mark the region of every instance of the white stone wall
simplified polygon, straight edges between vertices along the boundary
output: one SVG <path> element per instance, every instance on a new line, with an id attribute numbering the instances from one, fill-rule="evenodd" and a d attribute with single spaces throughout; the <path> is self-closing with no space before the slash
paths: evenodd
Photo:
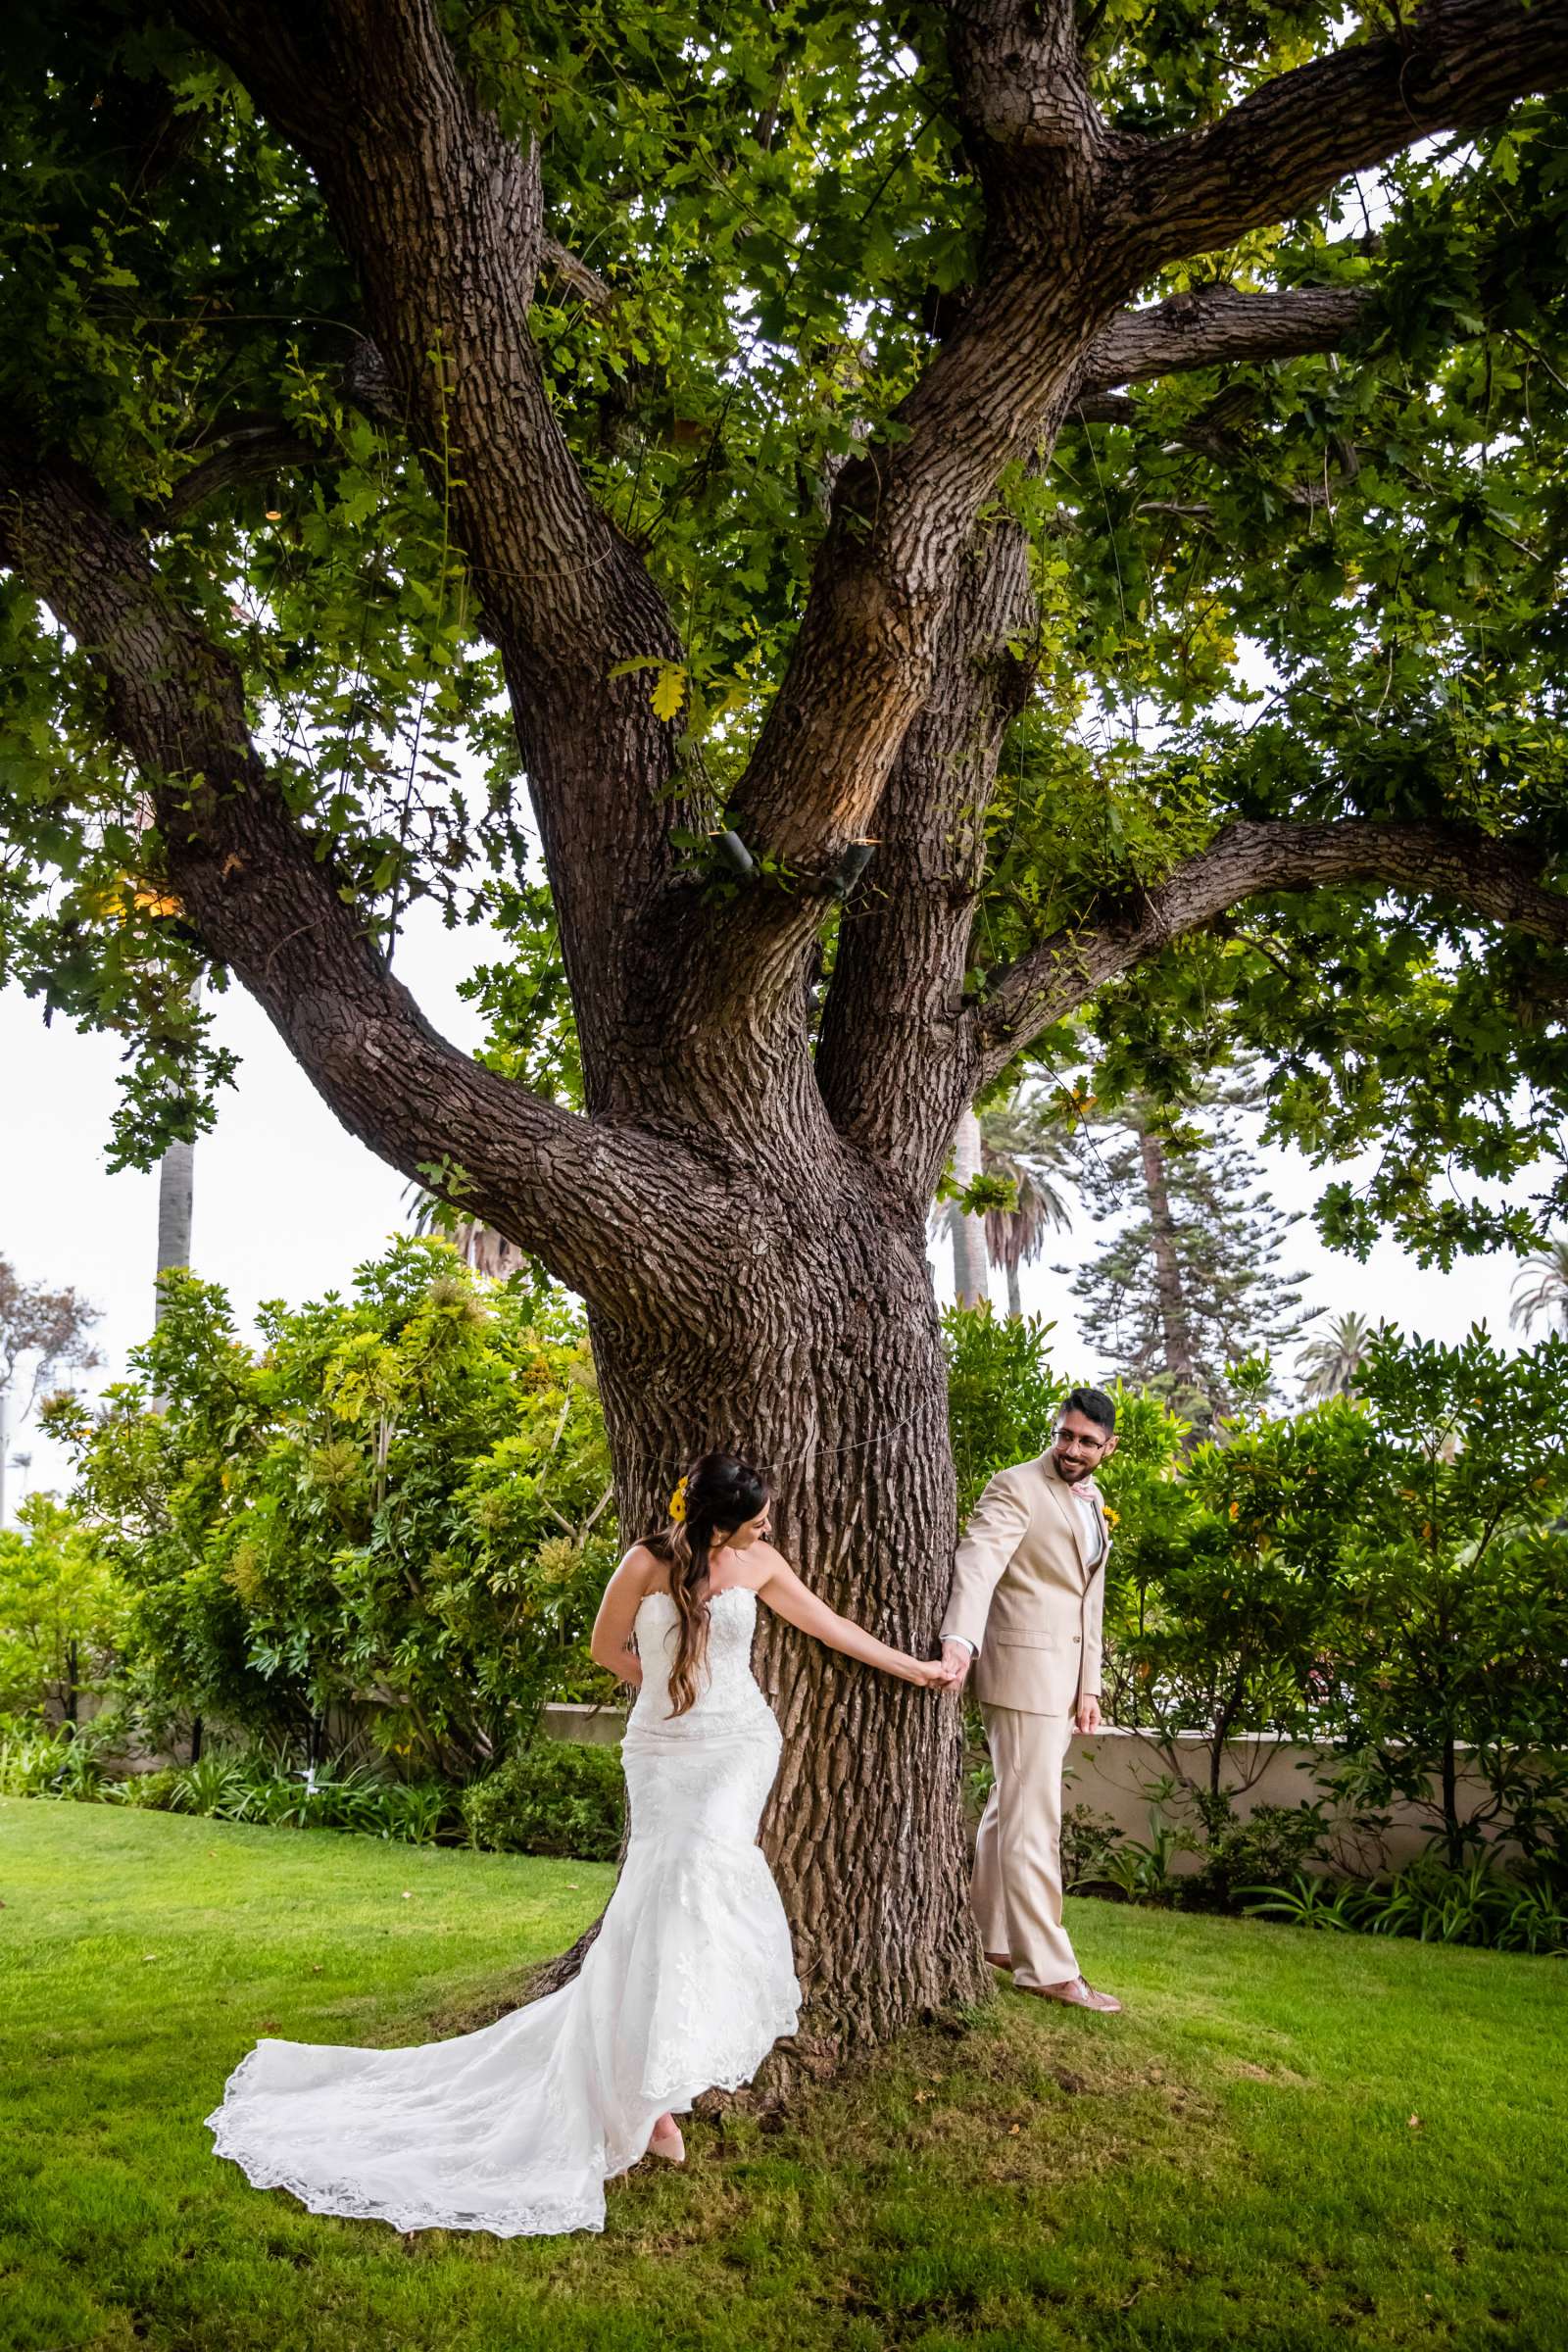
<path id="1" fill-rule="evenodd" d="M 1143 1734 L 1108 1727 L 1090 1737 L 1075 1736 L 1069 1753 L 1065 1801 L 1110 1817 L 1125 1836 L 1148 1842 L 1151 1833 L 1151 1786 L 1172 1774 L 1172 1755 Z M 1259 1804 L 1291 1806 L 1322 1795 L 1312 1776 L 1325 1752 L 1306 1745 L 1245 1736 L 1228 1743 L 1222 1782 L 1244 1819 Z M 1399 1865 L 1428 1848 L 1435 1818 L 1411 1806 L 1395 1806 L 1391 1831 L 1378 1848 L 1359 1841 L 1347 1820 L 1339 1823 L 1334 1837 L 1338 1859 L 1345 1868 L 1362 1872 Z M 602 1706 L 556 1704 L 544 1709 L 544 1730 L 552 1738 L 609 1744 L 618 1741 L 624 1727 L 624 1710 L 611 1702 Z M 1200 1788 L 1208 1786 L 1208 1744 L 1199 1735 L 1179 1735 L 1169 1743 L 1184 1778 Z M 1465 1812 L 1483 1790 L 1475 1776 L 1460 1773 L 1461 1804 Z M 1179 1872 L 1199 1868 L 1200 1856 L 1179 1854 L 1171 1866 Z M 1163 1818 L 1181 1822 L 1184 1810 L 1172 1807 Z"/>

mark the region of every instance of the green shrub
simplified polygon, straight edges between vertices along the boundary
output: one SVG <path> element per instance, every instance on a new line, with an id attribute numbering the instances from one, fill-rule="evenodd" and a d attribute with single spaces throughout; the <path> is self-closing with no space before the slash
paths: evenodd
<path id="1" fill-rule="evenodd" d="M 64 1762 L 63 1743 L 52 1732 L 35 1726 L 8 1729 L 0 1738 L 0 1794 L 22 1797 L 59 1793 L 58 1784 Z"/>
<path id="2" fill-rule="evenodd" d="M 1177 1855 L 1194 1850 L 1192 1832 L 1160 1818 L 1156 1810 L 1151 1812 L 1151 1837 L 1148 1842 L 1122 1836 L 1086 1857 L 1083 1875 L 1078 1883 L 1080 1891 L 1112 1892 L 1133 1903 L 1172 1908 L 1183 1900 L 1185 1882 L 1174 1866 Z"/>
<path id="3" fill-rule="evenodd" d="M 168 1768 L 105 1782 L 101 1791 L 103 1800 L 135 1809 L 174 1810 L 174 1794 L 179 1779 L 178 1768 Z"/>
<path id="4" fill-rule="evenodd" d="M 1198 1802 L 1207 1838 L 1199 1869 L 1182 1883 L 1183 1907 L 1233 1910 L 1260 1884 L 1275 1884 L 1298 1875 L 1307 1861 L 1321 1859 L 1329 1831 L 1319 1803 L 1258 1805 L 1246 1819 L 1238 1816 L 1228 1794 L 1201 1791 Z"/>
<path id="5" fill-rule="evenodd" d="M 367 1807 L 358 1826 L 367 1833 L 399 1841 L 421 1845 L 435 1842 L 441 1832 L 460 1814 L 457 1793 L 437 1781 L 382 1785 Z"/>
<path id="6" fill-rule="evenodd" d="M 35 1724 L 47 1709 L 75 1722 L 83 1693 L 102 1687 L 114 1668 L 123 1629 L 124 1597 L 100 1540 L 79 1522 L 73 1508 L 40 1492 L 22 1501 L 16 1527 L 0 1531 L 0 1708 L 32 1714 Z"/>
<path id="7" fill-rule="evenodd" d="M 195 1762 L 179 1768 L 171 1775 L 169 1809 L 223 1819 L 244 1819 L 249 1787 L 245 1766 L 237 1759 L 220 1751 L 211 1751 Z"/>
<path id="8" fill-rule="evenodd" d="M 0 1793 L 15 1796 L 52 1796 L 66 1799 L 90 1800 L 101 1794 L 106 1776 L 102 1753 L 105 1742 L 85 1732 L 73 1738 L 65 1727 L 55 1729 L 11 1718 L 0 1736 Z"/>
<path id="9" fill-rule="evenodd" d="M 546 1284 L 481 1285 L 443 1241 L 403 1237 L 356 1274 L 352 1292 L 295 1308 L 264 1303 L 262 1354 L 241 1344 L 225 1293 L 181 1271 L 165 1276 L 161 1320 L 92 1417 L 72 1399 L 51 1410 L 50 1427 L 74 1454 L 88 1534 L 0 1559 L 0 1602 L 26 1570 L 29 1609 L 74 1666 L 73 1692 L 108 1642 L 88 1540 L 102 1543 L 114 1589 L 112 1630 L 121 1685 L 149 1721 L 182 1715 L 320 1755 L 324 1725 L 353 1721 L 409 1771 L 461 1785 L 528 1737 L 546 1698 L 591 1674 L 585 1641 L 617 1552 L 608 1445 L 581 1310 Z M 18 1690 L 65 1688 L 64 1673 L 23 1661 Z M 275 1790 L 262 1800 L 264 1817 L 294 1818 L 300 1806 Z M 309 1818 L 335 1821 L 334 1799 L 311 1800 Z M 0 1640 L 0 1704 L 10 1686 Z"/>
<path id="10" fill-rule="evenodd" d="M 463 1793 L 462 1811 L 473 1844 L 490 1849 L 587 1860 L 613 1860 L 619 1852 L 625 1821 L 624 1788 L 618 1749 L 539 1739 Z"/>
<path id="11" fill-rule="evenodd" d="M 990 1477 L 1001 1468 L 1040 1453 L 1050 1442 L 1059 1401 L 1067 1384 L 1050 1365 L 1048 1343 L 1053 1326 L 1036 1318 L 994 1318 L 988 1310 L 954 1307 L 942 1317 L 949 1393 L 949 1411 L 960 1521 L 966 1516 Z"/>
<path id="12" fill-rule="evenodd" d="M 1117 1846 L 1124 1842 L 1125 1835 L 1109 1814 L 1099 1813 L 1079 1802 L 1066 1810 L 1062 1820 L 1060 1845 L 1063 1887 L 1067 1892 L 1106 1883 Z"/>
<path id="13" fill-rule="evenodd" d="M 1418 1858 L 1394 1875 L 1368 1883 L 1331 1882 L 1298 1873 L 1289 1885 L 1251 1887 L 1248 1913 L 1317 1929 L 1349 1930 L 1544 1956 L 1568 1956 L 1568 1894 L 1545 1879 L 1527 1883 L 1484 1860 L 1456 1870 L 1435 1853 Z"/>

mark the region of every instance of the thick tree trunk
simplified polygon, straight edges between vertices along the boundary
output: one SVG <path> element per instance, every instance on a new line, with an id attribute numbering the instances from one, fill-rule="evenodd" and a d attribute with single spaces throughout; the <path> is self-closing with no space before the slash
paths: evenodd
<path id="1" fill-rule="evenodd" d="M 1163 1369 L 1190 1384 L 1197 1380 L 1191 1330 L 1176 1243 L 1175 1224 L 1169 1201 L 1162 1147 L 1157 1136 L 1140 1123 L 1138 1135 L 1151 1224 L 1163 1340 Z"/>
<path id="2" fill-rule="evenodd" d="M 933 1657 L 950 1579 L 956 1516 L 940 1330 L 918 1232 L 899 1233 L 866 1214 L 844 1223 L 839 1200 L 802 1195 L 789 1221 L 794 1246 L 735 1281 L 733 1332 L 715 1351 L 675 1331 L 592 1314 L 594 1344 L 627 1538 L 662 1524 L 673 1481 L 697 1451 L 717 1445 L 753 1460 L 774 1483 L 776 1543 L 807 1583 L 830 1604 L 898 1647 Z M 986 1977 L 967 1902 L 968 1862 L 959 1799 L 960 1710 L 953 1699 L 877 1673 L 808 1641 L 764 1612 L 755 1662 L 784 1735 L 784 1755 L 762 1835 L 789 1915 L 808 2006 L 796 2046 L 782 2062 L 813 2072 L 935 2010 L 983 1998 Z"/>
<path id="3" fill-rule="evenodd" d="M 1026 688 L 1028 568 L 1021 531 L 981 521 L 1008 466 L 1041 462 L 1086 382 L 1114 383 L 1243 324 L 1230 311 L 1157 304 L 1112 331 L 1116 309 L 1170 257 L 1223 248 L 1435 129 L 1492 121 L 1509 96 L 1568 75 L 1563 8 L 1454 0 L 1262 86 L 1202 129 L 1157 140 L 1102 119 L 1071 10 L 1007 1 L 951 10 L 945 101 L 986 212 L 974 288 L 885 436 L 843 468 L 788 668 L 725 808 L 745 843 L 795 869 L 796 884 L 707 892 L 675 844 L 713 813 L 682 748 L 683 719 L 658 719 L 639 664 L 687 659 L 675 616 L 575 465 L 526 318 L 543 233 L 540 167 L 467 77 L 433 0 L 322 0 L 310 12 L 176 0 L 176 20 L 224 58 L 313 171 L 364 305 L 350 323 L 417 451 L 457 456 L 429 466 L 507 675 L 570 981 L 590 1115 L 581 1119 L 458 1054 L 425 1023 L 376 947 L 376 917 L 281 792 L 248 733 L 244 677 L 78 467 L 0 436 L 0 553 L 100 663 L 111 729 L 153 790 L 162 850 L 187 924 L 255 996 L 346 1126 L 412 1177 L 437 1152 L 465 1171 L 464 1212 L 490 1221 L 588 1299 L 627 1529 L 658 1522 L 683 1461 L 707 1444 L 732 1445 L 776 1473 L 780 1540 L 821 1593 L 897 1642 L 931 1645 L 947 1586 L 955 1520 L 938 1332 L 918 1233 L 953 1116 L 1033 1035 L 1250 893 L 1360 875 L 1430 888 L 1561 945 L 1568 920 L 1534 839 L 1483 844 L 1454 826 L 1236 822 L 1128 910 L 1070 920 L 966 1003 L 968 925 L 1001 730 Z M 850 1666 L 774 1626 L 759 1647 L 789 1744 L 767 1829 L 811 2002 L 806 2041 L 828 2054 L 983 1985 L 964 1903 L 955 1704 Z M 881 898 L 847 919 L 814 1063 L 805 982 L 848 848 L 876 845 Z M 1180 1314 L 1172 1359 L 1192 1369 Z"/>

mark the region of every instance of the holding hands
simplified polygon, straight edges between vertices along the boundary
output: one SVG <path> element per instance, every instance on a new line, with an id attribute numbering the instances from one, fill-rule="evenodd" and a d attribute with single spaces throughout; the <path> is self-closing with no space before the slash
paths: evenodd
<path id="1" fill-rule="evenodd" d="M 950 1675 L 946 1660 L 942 1658 L 927 1660 L 917 1659 L 910 1657 L 906 1679 L 922 1689 L 945 1689 L 950 1687 Z"/>
<path id="2" fill-rule="evenodd" d="M 935 1659 L 906 1658 L 903 1677 L 921 1689 L 961 1690 L 970 1663 L 970 1654 L 964 1643 L 949 1641 L 944 1643 L 942 1656 Z"/>

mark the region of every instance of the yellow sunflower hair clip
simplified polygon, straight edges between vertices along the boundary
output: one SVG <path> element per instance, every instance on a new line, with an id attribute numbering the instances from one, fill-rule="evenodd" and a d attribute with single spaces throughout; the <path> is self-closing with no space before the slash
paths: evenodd
<path id="1" fill-rule="evenodd" d="M 686 1516 L 686 1498 L 687 1479 L 682 1475 L 669 1500 L 668 1513 L 670 1521 L 675 1524 L 684 1523 Z"/>

